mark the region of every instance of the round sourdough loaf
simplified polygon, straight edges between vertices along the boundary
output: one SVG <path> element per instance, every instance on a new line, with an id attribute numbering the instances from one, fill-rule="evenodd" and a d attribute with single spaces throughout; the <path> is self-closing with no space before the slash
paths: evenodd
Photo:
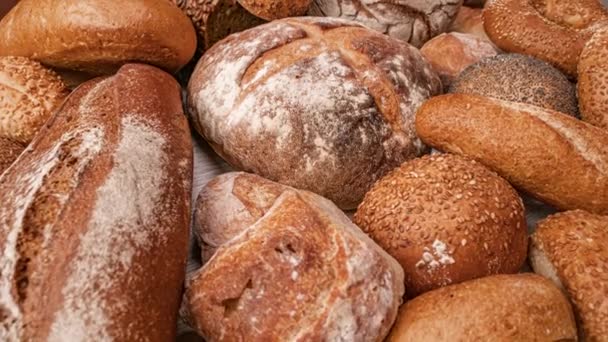
<path id="1" fill-rule="evenodd" d="M 383 341 L 395 319 L 404 294 L 403 271 L 398 263 L 355 225 L 330 201 L 310 192 L 298 190 L 267 181 L 253 175 L 235 173 L 226 175 L 210 186 L 214 195 L 201 197 L 198 201 L 213 201 L 217 203 L 202 204 L 206 209 L 202 213 L 212 229 L 224 227 L 230 232 L 217 240 L 221 244 L 210 260 L 187 280 L 183 310 L 187 321 L 206 341 L 378 341 Z M 234 219 L 222 220 L 221 216 L 232 216 Z"/>
<path id="2" fill-rule="evenodd" d="M 554 281 L 558 286 L 566 291 L 574 305 L 575 312 L 582 323 L 582 329 L 587 340 L 594 341 L 599 341 L 608 336 L 608 251 L 606 247 L 608 243 L 608 216 L 595 215 L 584 211 L 577 210 L 555 214 L 540 222 L 533 236 L 530 254 L 531 264 L 535 272 L 540 274 Z"/>
<path id="3" fill-rule="evenodd" d="M 0 55 L 26 56 L 53 67 L 83 71 L 95 74 L 112 74 L 122 65 L 129 62 L 141 62 L 157 66 L 172 72 L 177 71 L 192 58 L 196 47 L 196 33 L 188 17 L 168 0 L 21 0 L 8 15 L 0 21 Z"/>
<path id="4" fill-rule="evenodd" d="M 367 26 L 390 36 L 407 42 L 417 47 L 421 47 L 426 41 L 439 34 L 446 31 L 462 4 L 462 0 L 402 0 L 398 1 L 390 0 L 314 0 L 308 15 L 335 17 L 358 21 Z"/>
<path id="5" fill-rule="evenodd" d="M 272 22 L 231 36 L 209 50 L 198 63 L 188 87 L 190 113 L 195 127 L 219 154 L 237 169 L 251 171 L 271 180 L 317 193 L 330 199 L 344 209 L 355 208 L 371 185 L 384 174 L 404 161 L 420 155 L 427 150 L 417 137 L 414 129 L 415 111 L 425 100 L 441 91 L 441 81 L 416 48 L 348 21 L 323 18 L 292 18 Z"/>
<path id="6" fill-rule="evenodd" d="M 191 19 L 197 32 L 199 50 L 203 51 L 209 48 L 214 44 L 232 33 L 239 32 L 266 22 L 252 14 L 240 5 L 237 0 L 172 0 Z"/>
<path id="7" fill-rule="evenodd" d="M 608 25 L 595 33 L 583 50 L 578 66 L 578 95 L 582 119 L 596 126 L 606 129 L 608 129 Z"/>
<path id="8" fill-rule="evenodd" d="M 448 341 L 577 341 L 576 325 L 570 304 L 564 294 L 549 281 L 535 274 L 517 274 L 515 275 L 496 275 L 438 289 L 422 295 L 403 305 L 387 342 Z"/>
<path id="9" fill-rule="evenodd" d="M 533 57 L 517 54 L 501 54 L 490 58 L 486 58 L 467 68 L 453 81 L 448 92 L 454 93 L 475 94 L 494 98 L 502 100 L 525 103 L 568 114 L 572 116 L 579 116 L 575 86 L 558 70 L 547 63 Z"/>
<path id="10" fill-rule="evenodd" d="M 355 214 L 353 221 L 391 255 L 397 259 L 404 269 L 406 293 L 410 297 L 439 287 L 493 274 L 517 272 L 525 261 L 527 252 L 527 231 L 523 204 L 517 193 L 508 183 L 496 174 L 475 161 L 452 154 L 438 154 L 417 159 L 405 163 L 377 182 L 369 192 Z"/>
<path id="11" fill-rule="evenodd" d="M 0 57 L 0 137 L 8 138 L 25 145 L 28 144 L 69 94 L 68 90 L 57 74 L 36 62 L 24 57 Z"/>
<path id="12" fill-rule="evenodd" d="M 283 0 L 238 0 L 239 3 L 250 12 L 258 17 L 268 20 L 274 20 L 289 17 L 301 16 L 305 14 L 313 0 L 291 0 L 287 1 Z"/>
<path id="13" fill-rule="evenodd" d="M 0 137 L 0 175 L 12 164 L 23 151 L 24 149 L 23 145 L 22 145 L 4 137 Z"/>

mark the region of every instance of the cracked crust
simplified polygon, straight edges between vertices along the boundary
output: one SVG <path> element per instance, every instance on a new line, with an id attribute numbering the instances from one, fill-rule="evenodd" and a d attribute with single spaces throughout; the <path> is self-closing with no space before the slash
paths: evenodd
<path id="1" fill-rule="evenodd" d="M 314 0 L 309 11 L 309 15 L 336 17 L 357 21 L 367 26 L 390 36 L 407 42 L 417 47 L 421 47 L 424 43 L 440 33 L 445 32 L 458 13 L 463 0 L 416 0 L 412 1 L 396 0 Z"/>
<path id="2" fill-rule="evenodd" d="M 221 156 L 237 169 L 252 172 L 277 182 L 312 191 L 330 199 L 346 210 L 355 208 L 369 187 L 384 174 L 404 161 L 423 154 L 427 149 L 416 136 L 413 123 L 415 111 L 423 101 L 441 91 L 441 82 L 436 74 L 415 48 L 349 21 L 332 18 L 300 18 L 275 21 L 231 36 L 210 50 L 199 62 L 188 86 L 190 114 L 195 127 Z"/>

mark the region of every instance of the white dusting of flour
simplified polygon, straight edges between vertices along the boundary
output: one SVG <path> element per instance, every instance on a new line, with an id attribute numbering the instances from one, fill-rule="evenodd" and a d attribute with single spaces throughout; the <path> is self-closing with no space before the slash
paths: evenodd
<path id="1" fill-rule="evenodd" d="M 429 271 L 431 271 L 441 266 L 449 265 L 456 263 L 450 252 L 447 245 L 443 242 L 436 239 L 432 244 L 431 248 L 425 247 L 423 251 L 422 258 L 416 263 L 416 267 L 418 268 L 426 266 Z"/>

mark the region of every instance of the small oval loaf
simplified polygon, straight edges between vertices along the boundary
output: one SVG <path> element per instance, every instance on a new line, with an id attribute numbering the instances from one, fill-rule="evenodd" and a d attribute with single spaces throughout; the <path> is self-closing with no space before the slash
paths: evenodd
<path id="1" fill-rule="evenodd" d="M 608 25 L 597 31 L 584 48 L 578 66 L 578 93 L 581 116 L 583 120 L 601 128 L 608 129 Z"/>
<path id="2" fill-rule="evenodd" d="M 23 151 L 24 149 L 23 145 L 22 145 L 4 137 L 0 137 L 0 175 L 9 167 L 12 165 L 12 164 Z"/>
<path id="3" fill-rule="evenodd" d="M 29 143 L 68 95 L 69 91 L 59 76 L 49 69 L 37 62 L 24 57 L 9 57 L 0 57 L 0 137 L 8 138 L 25 145 Z"/>
<path id="4" fill-rule="evenodd" d="M 21 0 L 0 23 L 0 55 L 9 55 L 29 57 L 50 66 L 87 72 L 94 74 L 112 74 L 123 64 L 130 62 L 141 62 L 157 66 L 171 72 L 177 71 L 191 59 L 196 49 L 196 33 L 188 17 L 168 0 Z"/>
<path id="5" fill-rule="evenodd" d="M 540 274 L 552 280 L 560 287 L 565 289 L 574 305 L 575 312 L 581 320 L 585 338 L 590 341 L 600 341 L 608 337 L 608 251 L 606 247 L 608 243 L 608 216 L 595 215 L 581 210 L 576 210 L 553 215 L 539 223 L 535 232 L 532 236 L 532 247 L 530 253 L 531 264 L 535 272 Z"/>
<path id="6" fill-rule="evenodd" d="M 577 333 L 575 320 L 570 304 L 562 292 L 549 281 L 537 275 L 531 274 L 517 274 L 515 275 L 496 275 L 438 289 L 422 295 L 408 302 L 401 307 L 399 315 L 387 342 L 450 341 L 577 341 Z"/>
<path id="7" fill-rule="evenodd" d="M 305 17 L 279 20 L 232 35 L 210 49 L 198 63 L 188 86 L 188 100 L 192 122 L 197 130 L 210 144 L 216 152 L 236 169 L 251 172 L 280 183 L 314 192 L 331 200 L 344 209 L 355 209 L 370 186 L 392 168 L 427 151 L 416 135 L 414 128 L 415 111 L 424 100 L 442 91 L 440 79 L 416 48 L 349 21 L 331 18 L 316 18 Z"/>
<path id="8" fill-rule="evenodd" d="M 131 64 L 122 67 L 115 76 L 86 82 L 70 95 L 62 107 L 16 162 L 0 178 L 0 341 L 168 341 L 175 338 L 177 314 L 186 263 L 192 171 L 192 143 L 187 121 L 183 113 L 179 86 L 169 74 L 148 65 Z"/>
<path id="9" fill-rule="evenodd" d="M 527 229 L 522 201 L 510 184 L 495 173 L 475 161 L 454 154 L 437 154 L 408 161 L 378 181 L 366 195 L 352 221 L 402 264 L 405 274 L 405 288 L 409 298 L 436 288 L 494 274 L 518 272 L 525 261 L 527 252 Z"/>
<path id="10" fill-rule="evenodd" d="M 250 174 L 232 173 L 223 176 L 219 182 L 212 181 L 213 197 L 200 196 L 199 201 L 215 201 L 219 203 L 202 204 L 208 209 L 199 214 L 210 216 L 205 220 L 215 227 L 223 224 L 229 232 L 221 239 L 219 248 L 207 263 L 186 281 L 184 311 L 187 321 L 208 342 L 221 341 L 383 341 L 396 317 L 404 293 L 403 271 L 398 263 L 355 225 L 330 201 L 312 193 L 276 184 Z M 232 222 L 213 222 L 221 216 L 233 216 Z"/>
<path id="11" fill-rule="evenodd" d="M 608 136 L 608 132 L 561 113 L 521 103 L 503 101 L 476 95 L 460 94 L 450 94 L 432 98 L 423 105 L 417 113 L 416 128 L 423 141 L 440 150 L 465 155 L 477 160 L 495 171 L 516 186 L 543 201 L 560 209 L 582 209 L 597 213 L 608 213 Z"/>

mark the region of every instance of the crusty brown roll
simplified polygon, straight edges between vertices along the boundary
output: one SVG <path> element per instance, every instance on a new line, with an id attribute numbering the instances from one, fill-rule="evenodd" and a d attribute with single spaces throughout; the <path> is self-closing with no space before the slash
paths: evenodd
<path id="1" fill-rule="evenodd" d="M 192 58 L 196 47 L 196 34 L 189 18 L 168 0 L 141 0 L 133 1 L 111 0 L 21 0 L 8 15 L 0 21 L 0 55 L 8 55 L 29 57 L 50 66 L 88 72 L 94 74 L 112 74 L 123 64 L 136 61 L 154 65 L 171 72 L 177 71 Z"/>
<path id="2" fill-rule="evenodd" d="M 214 44 L 224 38 L 233 33 L 242 31 L 266 23 L 263 19 L 257 17 L 241 6 L 237 0 L 171 0 L 185 12 L 192 21 L 197 31 L 199 50 L 203 51 L 209 48 Z"/>
<path id="3" fill-rule="evenodd" d="M 217 153 L 237 169 L 253 172 L 271 180 L 317 193 L 328 198 L 344 209 L 354 209 L 371 185 L 384 174 L 404 161 L 428 151 L 414 133 L 414 112 L 424 100 L 441 91 L 441 81 L 416 48 L 348 21 L 330 18 L 296 18 L 276 21 L 230 36 L 207 52 L 199 62 L 188 86 L 190 113 L 196 129 L 204 136 Z"/>
<path id="4" fill-rule="evenodd" d="M 502 54 L 493 57 L 484 59 L 464 70 L 453 82 L 450 87 L 449 92 L 481 95 L 507 101 L 521 102 L 561 112 L 577 117 L 579 113 L 575 86 L 561 72 L 545 62 L 532 57 L 518 54 Z"/>
<path id="5" fill-rule="evenodd" d="M 12 165 L 12 164 L 23 151 L 24 150 L 24 146 L 7 138 L 0 137 L 0 175 L 9 167 Z"/>
<path id="6" fill-rule="evenodd" d="M 596 215 L 584 211 L 576 210 L 553 215 L 539 223 L 536 231 L 533 235 L 530 254 L 531 264 L 535 272 L 540 274 L 552 280 L 561 288 L 565 289 L 574 305 L 575 312 L 582 323 L 583 332 L 586 340 L 591 341 L 602 341 L 608 336 L 608 251 L 606 247 L 608 243 L 608 217 Z"/>
<path id="7" fill-rule="evenodd" d="M 269 21 L 283 18 L 301 16 L 306 13 L 312 1 L 313 0 L 292 0 L 288 1 L 282 0 L 238 0 L 239 3 L 250 12 L 258 17 Z"/>
<path id="8" fill-rule="evenodd" d="M 584 48 L 578 66 L 578 94 L 581 116 L 583 120 L 601 128 L 608 129 L 608 25 L 602 29 L 597 31 Z"/>
<path id="9" fill-rule="evenodd" d="M 487 4 L 484 10 L 484 24 L 487 34 L 497 46 L 505 51 L 526 54 L 549 62 L 571 77 L 575 79 L 579 56 L 586 42 L 597 28 L 608 23 L 608 16 L 597 0 L 569 1 L 543 0 L 493 0 Z M 579 19 L 567 19 L 559 20 L 556 18 L 572 15 L 565 12 L 566 8 L 577 14 Z M 590 14 L 586 12 L 591 5 L 594 10 Z"/>
<path id="10" fill-rule="evenodd" d="M 361 231 L 330 201 L 312 193 L 286 187 L 274 201 L 251 194 L 247 209 L 271 207 L 257 221 L 221 245 L 211 259 L 186 282 L 185 302 L 186 319 L 206 341 L 285 341 L 290 340 L 313 341 L 383 341 L 396 317 L 403 294 L 403 271 L 398 263 Z M 208 215 L 230 215 L 235 213 L 234 204 L 241 205 L 243 200 L 230 194 L 237 187 L 224 186 L 225 196 L 208 199 L 222 201 L 226 206 L 222 209 L 219 204 L 211 207 Z M 266 192 L 256 176 L 249 177 L 236 174 L 232 181 L 248 183 L 255 194 Z M 242 223 L 235 219 L 236 226 Z"/>
<path id="11" fill-rule="evenodd" d="M 527 249 L 527 229 L 522 201 L 515 190 L 503 179 L 477 162 L 453 154 L 438 154 L 413 160 L 405 163 L 377 182 L 367 194 L 352 220 L 401 264 L 405 272 L 405 287 L 408 298 L 439 287 L 493 274 L 518 272 L 526 259 Z"/>
<path id="12" fill-rule="evenodd" d="M 420 296 L 402 306 L 396 323 L 387 342 L 448 341 L 577 341 L 576 326 L 573 313 L 566 297 L 549 281 L 533 274 L 518 274 L 516 275 L 496 275 L 442 288 Z"/>
<path id="13" fill-rule="evenodd" d="M 358 21 L 367 26 L 390 36 L 407 42 L 417 47 L 421 47 L 426 41 L 439 34 L 446 31 L 462 4 L 462 0 L 407 0 L 403 1 L 385 0 L 313 0 L 310 10 L 308 15 L 335 17 Z"/>
<path id="14" fill-rule="evenodd" d="M 476 95 L 462 94 L 450 94 L 432 98 L 423 105 L 417 114 L 416 129 L 421 138 L 427 143 L 440 150 L 461 154 L 474 158 L 495 171 L 517 187 L 559 209 L 582 209 L 598 213 L 608 213 L 608 132 L 561 113 L 521 103 L 503 101 Z"/>
<path id="15" fill-rule="evenodd" d="M 198 240 L 202 253 L 202 263 L 208 261 L 219 247 L 239 234 L 265 215 L 271 208 L 277 199 L 288 187 L 271 181 L 253 174 L 240 172 L 230 172 L 213 178 L 201 191 L 195 204 L 193 231 Z"/>
<path id="16" fill-rule="evenodd" d="M 1 314 L 0 341 L 169 341 L 175 338 L 176 322 L 187 253 L 192 165 L 192 145 L 186 118 L 183 114 L 179 87 L 172 77 L 159 69 L 145 65 L 131 64 L 123 67 L 114 76 L 85 83 L 74 92 L 16 162 L 0 176 L 0 307 Z"/>
<path id="17" fill-rule="evenodd" d="M 450 26 L 448 32 L 456 32 L 470 34 L 474 35 L 480 38 L 491 42 L 490 38 L 487 35 L 483 23 L 483 17 L 481 8 L 473 8 L 465 6 L 462 6 L 458 12 L 454 20 Z"/>
<path id="18" fill-rule="evenodd" d="M 492 43 L 488 41 L 469 34 L 456 33 L 452 33 L 442 34 L 428 41 L 420 50 L 422 54 L 440 76 L 444 89 L 447 89 L 456 77 L 466 68 L 484 58 L 495 56 L 499 53 Z"/>
<path id="19" fill-rule="evenodd" d="M 0 137 L 5 137 L 25 145 L 29 143 L 55 111 L 62 103 L 69 93 L 65 85 L 58 75 L 39 63 L 24 57 L 0 57 Z"/>

